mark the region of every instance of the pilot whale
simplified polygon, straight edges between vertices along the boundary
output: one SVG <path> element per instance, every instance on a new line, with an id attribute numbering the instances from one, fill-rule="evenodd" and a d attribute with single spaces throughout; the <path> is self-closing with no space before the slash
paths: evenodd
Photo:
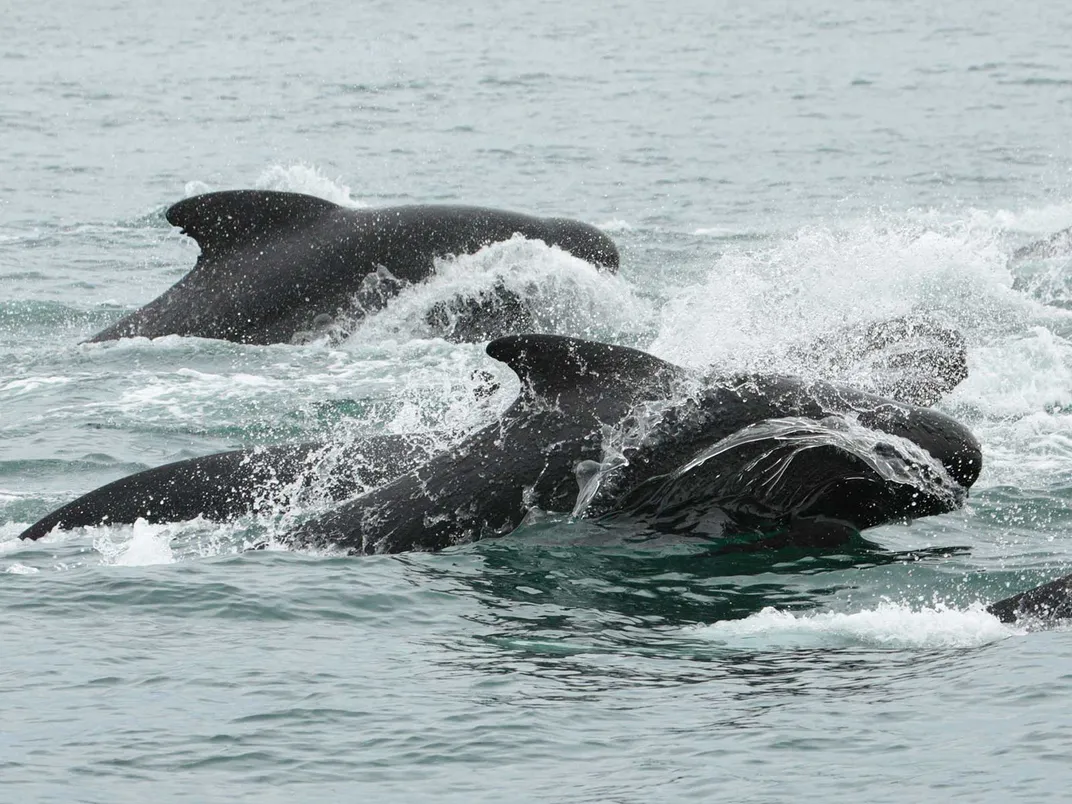
<path id="1" fill-rule="evenodd" d="M 1011 596 L 988 606 L 987 611 L 1005 623 L 1049 624 L 1058 621 L 1072 620 L 1072 575 L 1066 575 L 1026 591 Z"/>
<path id="2" fill-rule="evenodd" d="M 102 524 L 128 524 L 142 518 L 150 522 L 182 521 L 199 517 L 221 522 L 258 511 L 287 509 L 307 497 L 340 501 L 396 478 L 434 456 L 436 438 L 384 435 L 364 437 L 350 443 L 337 444 L 330 441 L 242 449 L 183 460 L 129 475 L 83 495 L 40 519 L 21 534 L 23 539 L 37 539 L 57 528 L 63 529 Z M 821 351 L 825 369 L 856 376 L 861 365 L 882 367 L 876 380 L 893 400 L 916 403 L 935 401 L 967 375 L 967 365 L 963 339 L 954 331 L 918 318 L 894 319 L 870 326 L 861 337 L 856 327 L 845 330 L 842 337 L 831 334 L 820 339 L 808 351 L 806 367 L 814 369 Z M 489 386 L 480 386 L 478 394 L 490 393 Z"/>
<path id="3" fill-rule="evenodd" d="M 508 365 L 521 379 L 521 394 L 499 420 L 395 480 L 342 504 L 284 536 L 289 545 L 331 547 L 355 554 L 431 551 L 513 531 L 530 511 L 561 512 L 612 523 L 628 520 L 654 531 L 721 539 L 752 535 L 792 541 L 796 532 L 808 543 L 822 543 L 874 525 L 950 511 L 959 507 L 982 467 L 980 447 L 968 429 L 940 412 L 871 395 L 846 387 L 771 374 L 706 379 L 638 350 L 553 335 L 518 335 L 490 342 L 487 355 Z M 621 450 L 609 455 L 604 447 L 621 432 Z"/>
<path id="4" fill-rule="evenodd" d="M 130 524 L 141 518 L 151 523 L 185 521 L 201 517 L 214 521 L 226 521 L 249 513 L 286 507 L 307 494 L 329 500 L 340 500 L 393 479 L 434 455 L 433 442 L 422 437 L 394 435 L 365 436 L 338 447 L 328 441 L 239 449 L 169 463 L 121 478 L 81 496 L 38 520 L 19 535 L 22 540 L 38 540 L 55 529 L 63 530 L 103 524 Z"/>
<path id="5" fill-rule="evenodd" d="M 609 271 L 618 270 L 619 254 L 613 241 L 594 226 L 564 218 L 543 218 L 512 212 L 470 206 L 418 205 L 370 209 L 346 208 L 317 197 L 279 191 L 239 190 L 207 193 L 180 201 L 166 211 L 167 220 L 197 242 L 202 251 L 194 268 L 162 295 L 93 336 L 89 343 L 136 336 L 152 338 L 171 334 L 205 337 L 252 344 L 289 342 L 304 333 L 322 330 L 338 316 L 358 317 L 383 306 L 403 285 L 424 281 L 434 272 L 437 257 L 474 253 L 488 244 L 510 239 L 515 233 L 559 248 Z M 529 328 L 517 295 L 499 286 L 477 300 L 456 300 L 432 312 L 435 319 L 463 319 L 443 334 L 461 339 L 483 339 Z"/>

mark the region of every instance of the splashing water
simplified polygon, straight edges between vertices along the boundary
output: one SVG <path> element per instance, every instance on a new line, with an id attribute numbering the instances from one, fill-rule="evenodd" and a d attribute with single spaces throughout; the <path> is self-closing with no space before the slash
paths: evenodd
<path id="1" fill-rule="evenodd" d="M 362 208 L 368 205 L 352 197 L 351 188 L 339 179 L 331 180 L 316 166 L 303 163 L 288 165 L 273 165 L 265 169 L 252 184 L 257 189 L 301 193 L 318 197 L 339 205 L 352 208 Z M 218 189 L 202 181 L 197 180 L 186 183 L 184 190 L 186 197 L 207 193 Z"/>
<path id="2" fill-rule="evenodd" d="M 719 365 L 729 370 L 770 369 L 778 354 L 814 337 L 845 326 L 921 312 L 933 315 L 960 328 L 971 343 L 1011 333 L 1025 314 L 1045 320 L 1053 318 L 1053 310 L 1031 302 L 1012 290 L 1005 250 L 995 234 L 957 225 L 938 226 L 935 230 L 904 222 L 882 225 L 867 223 L 846 232 L 805 226 L 786 239 L 749 250 L 734 248 L 723 253 L 700 283 L 676 290 L 663 310 L 659 334 L 651 348 L 655 353 L 691 365 Z M 772 367 L 793 373 L 794 365 L 783 363 Z"/>
<path id="3" fill-rule="evenodd" d="M 102 563 L 120 566 L 143 566 L 174 563 L 175 559 L 171 546 L 174 530 L 171 526 L 151 524 L 140 518 L 129 529 L 131 538 L 121 542 L 117 533 L 110 529 L 107 533 L 102 533 L 93 539 L 93 547 L 102 557 Z"/>
<path id="4" fill-rule="evenodd" d="M 487 246 L 476 253 L 437 260 L 435 274 L 424 282 L 406 287 L 382 310 L 353 323 L 353 338 L 363 341 L 403 340 L 435 337 L 437 333 L 429 326 L 428 313 L 437 305 L 457 297 L 477 297 L 499 287 L 516 294 L 532 316 L 533 331 L 571 335 L 614 342 L 634 342 L 638 328 L 642 331 L 654 318 L 654 311 L 622 277 L 604 271 L 556 247 L 515 235 L 511 240 Z"/>
<path id="5" fill-rule="evenodd" d="M 915 487 L 923 493 L 946 501 L 951 505 L 955 502 L 957 485 L 950 477 L 944 466 L 920 446 L 905 438 L 861 426 L 849 418 L 829 416 L 820 421 L 796 417 L 766 420 L 743 428 L 706 449 L 674 472 L 676 478 L 700 467 L 717 456 L 742 446 L 763 441 L 772 441 L 775 445 L 760 454 L 744 467 L 751 479 L 750 484 L 771 494 L 777 490 L 778 483 L 792 468 L 793 460 L 804 451 L 818 447 L 831 446 L 862 460 L 885 481 Z M 771 465 L 767 459 L 780 453 L 782 457 Z M 756 469 L 761 470 L 757 476 L 750 475 Z"/>
<path id="6" fill-rule="evenodd" d="M 682 629 L 689 635 L 737 649 L 753 648 L 760 645 L 767 649 L 792 649 L 804 647 L 825 647 L 838 648 L 856 646 L 884 649 L 918 649 L 979 647 L 1025 632 L 1003 624 L 978 603 L 960 611 L 942 604 L 915 609 L 906 604 L 887 602 L 874 608 L 852 613 L 795 613 L 770 607 L 743 619 L 726 621 Z"/>
<path id="7" fill-rule="evenodd" d="M 794 460 L 808 449 L 832 447 L 860 459 L 885 481 L 910 486 L 929 498 L 941 501 L 950 508 L 956 508 L 962 492 L 943 465 L 924 449 L 908 439 L 862 426 L 851 417 L 831 415 L 819 421 L 800 417 L 786 417 L 761 421 L 738 430 L 704 449 L 667 475 L 668 482 L 682 478 L 719 456 L 750 444 L 769 441 L 772 445 L 758 454 L 741 468 L 741 477 L 747 477 L 749 489 L 772 499 L 786 491 L 781 482 L 792 471 Z M 615 472 L 629 465 L 629 454 L 651 442 L 663 417 L 676 406 L 671 401 L 641 403 L 616 426 L 603 428 L 601 461 L 584 461 L 575 468 L 579 491 L 572 515 L 580 516 Z"/>
<path id="8" fill-rule="evenodd" d="M 640 401 L 617 425 L 604 425 L 601 434 L 601 461 L 583 461 L 577 464 L 575 470 L 579 491 L 571 516 L 580 517 L 599 493 L 605 481 L 617 471 L 629 465 L 628 455 L 651 441 L 654 429 L 674 404 L 673 400 L 651 401 Z"/>

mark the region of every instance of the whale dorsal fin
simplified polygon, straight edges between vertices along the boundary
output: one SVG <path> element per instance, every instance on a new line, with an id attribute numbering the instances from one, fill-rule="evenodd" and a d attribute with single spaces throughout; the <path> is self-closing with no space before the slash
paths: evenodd
<path id="1" fill-rule="evenodd" d="M 605 391 L 613 391 L 627 397 L 637 397 L 655 391 L 666 393 L 672 380 L 685 374 L 684 370 L 644 352 L 631 348 L 555 335 L 529 334 L 503 337 L 490 342 L 486 349 L 488 355 L 508 365 L 520 377 L 525 395 L 555 401 L 567 394 L 573 394 L 587 400 Z"/>
<path id="2" fill-rule="evenodd" d="M 218 254 L 248 244 L 277 229 L 301 226 L 339 209 L 338 205 L 317 197 L 297 193 L 257 190 L 217 191 L 195 196 L 176 203 L 167 210 L 166 219 L 173 225 L 179 227 L 196 241 L 206 255 Z"/>

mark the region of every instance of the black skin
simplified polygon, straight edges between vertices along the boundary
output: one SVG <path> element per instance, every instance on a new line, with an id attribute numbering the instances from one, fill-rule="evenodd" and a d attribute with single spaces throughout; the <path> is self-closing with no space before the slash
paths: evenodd
<path id="1" fill-rule="evenodd" d="M 638 520 L 659 531 L 723 536 L 743 532 L 764 533 L 791 525 L 794 533 L 788 543 L 828 546 L 839 530 L 844 534 L 893 521 L 947 512 L 962 502 L 964 490 L 976 480 L 981 466 L 980 448 L 966 428 L 942 413 L 869 395 L 851 388 L 775 375 L 755 375 L 717 381 L 696 394 L 694 400 L 669 412 L 648 436 L 650 444 L 630 456 L 630 463 L 607 483 L 607 490 L 591 504 L 591 513 L 604 512 L 608 518 Z M 943 464 L 955 483 L 945 495 L 919 494 L 916 486 L 883 481 L 863 459 L 835 445 L 819 445 L 795 452 L 785 432 L 777 438 L 762 438 L 707 459 L 702 465 L 682 474 L 674 470 L 685 461 L 728 436 L 765 421 L 795 417 L 808 423 L 791 431 L 806 436 L 811 426 L 831 415 L 852 414 L 865 428 L 902 437 L 926 450 Z M 900 455 L 892 444 L 879 444 L 874 451 L 881 457 Z M 790 470 L 780 471 L 791 454 Z"/>
<path id="2" fill-rule="evenodd" d="M 474 296 L 456 296 L 447 301 L 436 302 L 426 313 L 425 322 L 433 333 L 451 342 L 477 342 L 489 340 L 505 334 L 532 332 L 535 328 L 531 311 L 520 296 L 499 281 L 491 288 Z"/>
<path id="3" fill-rule="evenodd" d="M 140 517 L 154 523 L 189 520 L 201 516 L 211 520 L 226 520 L 251 512 L 254 508 L 286 505 L 290 496 L 311 485 L 310 468 L 328 446 L 324 443 L 315 443 L 237 450 L 170 463 L 120 479 L 80 497 L 43 518 L 20 534 L 21 539 L 38 540 L 56 528 L 69 529 L 87 525 L 132 523 Z M 423 462 L 430 455 L 430 445 L 416 438 L 386 435 L 361 439 L 345 447 L 338 463 L 343 464 L 329 473 L 326 483 L 317 491 L 336 501 L 393 479 Z"/>
<path id="4" fill-rule="evenodd" d="M 1043 624 L 1055 621 L 1072 619 L 1072 575 L 1068 575 L 997 602 L 987 607 L 989 612 L 1005 623 L 1025 622 L 1029 624 Z"/>
<path id="5" fill-rule="evenodd" d="M 310 472 L 307 461 L 330 447 L 327 443 L 280 446 L 210 455 L 173 463 L 137 473 L 90 492 L 43 518 L 21 534 L 22 538 L 37 539 L 56 528 L 70 528 L 88 525 L 133 523 L 138 517 L 153 522 L 186 520 L 200 516 L 220 522 L 252 512 L 256 506 L 287 506 L 296 479 L 312 474 L 330 499 L 341 501 L 354 494 L 397 478 L 433 455 L 417 437 L 385 436 L 363 439 L 345 448 L 346 459 L 327 464 L 317 463 L 317 472 Z M 899 344 L 888 334 L 904 331 L 900 319 L 873 325 L 888 337 L 867 339 L 877 352 L 868 355 L 853 337 L 823 339 L 831 343 L 825 362 L 835 370 L 851 368 L 854 363 L 883 361 L 884 350 L 893 347 L 898 355 L 916 354 L 914 382 L 898 384 L 906 398 L 894 396 L 901 401 L 938 397 L 966 373 L 966 357 L 961 339 L 957 350 L 937 351 L 931 342 L 915 337 L 920 326 L 913 324 L 909 342 Z M 841 538 L 846 526 L 826 521 L 807 525 L 799 521 L 790 540 L 797 545 Z M 492 320 L 488 301 L 469 300 L 459 303 L 467 310 L 479 305 L 480 315 L 471 316 L 468 321 L 485 323 Z M 485 397 L 499 389 L 491 373 L 481 369 L 476 396 Z M 770 547 L 790 538 L 783 534 L 771 537 Z M 942 331 L 938 324 L 931 324 L 928 331 Z M 458 311 L 442 311 L 444 318 Z M 642 456 L 634 456 L 634 465 L 638 465 Z M 806 351 L 818 353 L 818 345 Z M 950 342 L 950 336 L 943 336 L 942 342 Z M 453 316 L 456 323 L 465 316 Z"/>
<path id="6" fill-rule="evenodd" d="M 339 316 L 353 319 L 379 308 L 405 284 L 423 281 L 434 272 L 434 258 L 473 253 L 491 243 L 507 240 L 517 234 L 558 247 L 607 270 L 618 270 L 618 250 L 609 237 L 590 225 L 564 218 L 541 218 L 513 212 L 467 206 L 419 205 L 374 209 L 349 209 L 309 195 L 273 191 L 239 190 L 204 194 L 181 201 L 167 210 L 167 219 L 197 241 L 202 251 L 195 268 L 162 295 L 89 339 L 94 342 L 137 336 L 189 335 L 253 344 L 287 343 L 304 333 L 319 331 Z M 519 300 L 506 289 L 492 292 L 469 313 L 478 317 L 488 312 L 480 306 L 490 303 L 492 316 L 502 320 L 484 324 L 463 317 L 443 334 L 463 340 L 471 327 L 477 337 L 525 328 L 525 321 L 515 322 L 509 313 Z"/>
<path id="7" fill-rule="evenodd" d="M 513 336 L 494 341 L 486 348 L 490 356 L 508 363 L 523 379 L 523 393 L 500 420 L 395 481 L 343 505 L 286 537 L 293 544 L 334 544 L 353 553 L 400 552 L 410 550 L 435 550 L 489 536 L 502 535 L 516 528 L 529 506 L 525 500 L 533 494 L 545 510 L 570 510 L 578 493 L 573 467 L 581 460 L 599 458 L 601 421 L 618 421 L 635 401 L 648 397 L 666 397 L 678 369 L 640 351 L 554 336 Z"/>
<path id="8" fill-rule="evenodd" d="M 611 477 L 584 514 L 613 520 L 627 516 L 661 532 L 722 536 L 739 532 L 767 532 L 800 526 L 810 542 L 824 542 L 823 531 L 844 533 L 887 522 L 956 509 L 981 468 L 980 447 L 968 430 L 944 414 L 836 386 L 782 377 L 747 377 L 701 384 L 700 390 L 662 419 L 662 431 L 650 433 L 645 446 L 631 454 L 629 465 Z M 575 467 L 602 459 L 603 427 L 617 425 L 639 401 L 676 399 L 675 386 L 697 380 L 682 369 L 635 350 L 558 336 L 527 335 L 499 339 L 488 345 L 488 355 L 508 364 L 522 379 L 522 394 L 500 420 L 391 483 L 351 500 L 291 533 L 284 541 L 297 545 L 334 546 L 352 553 L 391 553 L 410 550 L 435 550 L 513 531 L 531 508 L 570 513 L 579 495 Z M 954 483 L 948 494 L 929 494 L 912 487 L 893 489 L 854 456 L 839 450 L 813 450 L 805 457 L 806 470 L 779 488 L 790 492 L 783 502 L 777 493 L 754 494 L 747 475 L 708 472 L 709 463 L 678 478 L 673 471 L 705 448 L 750 425 L 787 415 L 818 420 L 837 413 L 856 415 L 865 427 L 911 439 L 943 464 Z"/>

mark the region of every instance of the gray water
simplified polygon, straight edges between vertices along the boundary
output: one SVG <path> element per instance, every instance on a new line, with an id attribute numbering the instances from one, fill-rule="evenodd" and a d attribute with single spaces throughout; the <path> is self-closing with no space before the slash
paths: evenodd
<path id="1" fill-rule="evenodd" d="M 0 801 L 795 801 L 1065 801 L 1072 776 L 1072 631 L 1010 629 L 982 611 L 985 603 L 1069 571 L 1072 561 L 1072 296 L 1068 260 L 1009 267 L 1013 249 L 1072 224 L 1072 25 L 1060 3 L 637 3 L 168 4 L 62 2 L 5 4 L 0 52 L 0 714 Z M 812 554 L 721 560 L 671 548 L 611 542 L 564 518 L 539 518 L 503 539 L 431 555 L 355 558 L 288 550 L 242 551 L 301 512 L 245 520 L 88 528 L 20 544 L 23 527 L 74 496 L 142 468 L 234 447 L 369 432 L 464 432 L 501 412 L 518 386 L 480 347 L 430 339 L 420 323 L 430 303 L 496 283 L 537 288 L 542 328 L 634 345 L 686 366 L 790 370 L 785 348 L 843 326 L 921 310 L 965 332 L 972 375 L 939 405 L 971 426 L 983 442 L 985 469 L 964 511 L 868 532 L 883 549 L 867 559 Z M 343 342 L 257 347 L 174 337 L 81 346 L 79 341 L 155 296 L 192 267 L 198 248 L 163 221 L 165 207 L 197 191 L 254 186 L 308 192 L 348 205 L 459 201 L 578 218 L 604 227 L 623 249 L 621 277 L 605 276 L 542 244 L 515 240 L 442 265 L 434 281 L 407 291 Z M 474 403 L 472 370 L 492 370 L 505 386 L 494 398 Z"/>

